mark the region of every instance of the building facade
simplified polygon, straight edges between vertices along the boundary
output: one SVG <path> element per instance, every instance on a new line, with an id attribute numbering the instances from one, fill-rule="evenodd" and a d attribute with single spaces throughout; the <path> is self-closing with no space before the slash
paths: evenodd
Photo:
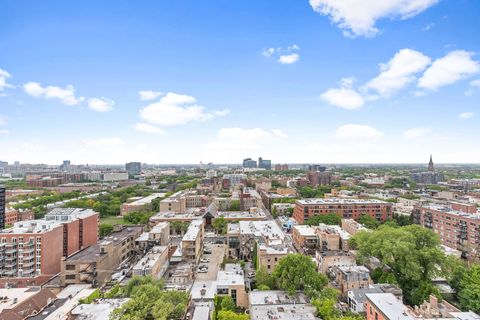
<path id="1" fill-rule="evenodd" d="M 357 199 L 345 199 L 339 198 L 321 199 L 307 199 L 297 200 L 294 209 L 293 217 L 298 223 L 303 224 L 311 217 L 317 215 L 336 214 L 343 218 L 349 219 L 351 218 L 357 220 L 363 215 L 368 215 L 380 221 L 384 222 L 392 217 L 392 204 L 387 202 L 373 199 L 369 200 Z"/>

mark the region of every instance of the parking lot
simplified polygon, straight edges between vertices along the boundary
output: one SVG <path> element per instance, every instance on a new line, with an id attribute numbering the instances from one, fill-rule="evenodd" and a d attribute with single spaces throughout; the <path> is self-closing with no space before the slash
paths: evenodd
<path id="1" fill-rule="evenodd" d="M 202 258 L 210 259 L 208 263 L 200 263 L 200 266 L 207 265 L 208 267 L 208 272 L 202 273 L 197 272 L 196 277 L 197 280 L 216 280 L 218 271 L 221 263 L 222 263 L 225 251 L 225 245 L 214 244 L 210 245 L 212 249 L 212 254 L 204 254 Z"/>

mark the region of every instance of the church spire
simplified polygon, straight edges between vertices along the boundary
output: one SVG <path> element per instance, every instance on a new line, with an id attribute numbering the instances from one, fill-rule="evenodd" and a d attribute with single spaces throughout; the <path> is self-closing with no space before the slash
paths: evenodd
<path id="1" fill-rule="evenodd" d="M 428 171 L 434 171 L 434 166 L 432 158 L 432 155 L 430 155 L 430 160 L 428 166 Z"/>

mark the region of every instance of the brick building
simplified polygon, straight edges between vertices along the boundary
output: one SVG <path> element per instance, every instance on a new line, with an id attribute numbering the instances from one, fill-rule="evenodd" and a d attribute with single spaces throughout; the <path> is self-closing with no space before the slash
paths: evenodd
<path id="1" fill-rule="evenodd" d="M 293 217 L 298 223 L 303 224 L 311 217 L 317 215 L 324 215 L 333 213 L 347 219 L 351 218 L 357 220 L 363 215 L 368 215 L 378 220 L 383 222 L 391 218 L 392 214 L 392 204 L 390 203 L 374 199 L 350 199 L 332 198 L 328 199 L 316 198 L 308 199 L 297 200 L 294 209 Z"/>
<path id="2" fill-rule="evenodd" d="M 464 209 L 461 205 L 452 204 L 451 206 L 433 205 L 421 206 L 417 206 L 413 212 L 414 222 L 421 225 L 426 228 L 430 229 L 438 235 L 443 245 L 455 249 L 462 251 L 464 257 L 471 259 L 480 259 L 480 214 L 476 213 L 469 213 L 453 209 Z M 470 211 L 469 207 L 465 207 L 466 211 Z"/>

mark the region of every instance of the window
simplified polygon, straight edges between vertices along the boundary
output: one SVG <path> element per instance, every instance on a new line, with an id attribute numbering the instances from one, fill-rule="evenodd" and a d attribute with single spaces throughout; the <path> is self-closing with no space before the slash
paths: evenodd
<path id="1" fill-rule="evenodd" d="M 66 270 L 75 270 L 75 265 L 66 265 Z"/>
<path id="2" fill-rule="evenodd" d="M 75 274 L 71 275 L 66 275 L 66 279 L 69 280 L 75 280 L 76 276 Z"/>

